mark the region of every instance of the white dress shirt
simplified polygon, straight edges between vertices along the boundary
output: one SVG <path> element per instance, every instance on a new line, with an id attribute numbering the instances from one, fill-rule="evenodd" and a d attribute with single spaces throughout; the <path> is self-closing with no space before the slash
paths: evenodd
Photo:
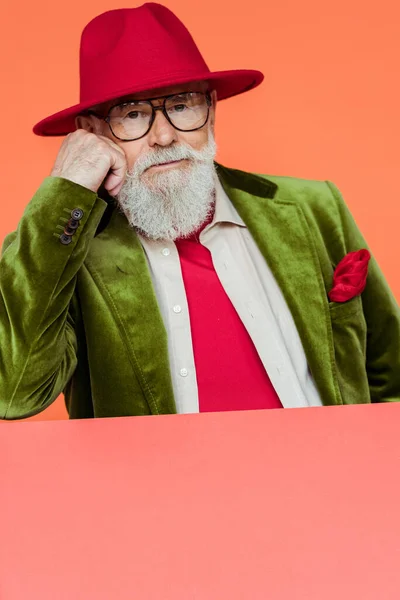
<path id="1" fill-rule="evenodd" d="M 224 190 L 216 174 L 215 212 L 212 222 L 207 225 L 200 234 L 200 242 L 210 251 L 215 270 L 224 289 L 248 332 L 284 408 L 321 406 L 322 402 L 310 372 L 300 338 L 292 316 L 282 293 L 257 245 Z M 161 314 L 167 331 L 170 365 L 177 413 L 199 413 L 198 392 L 188 307 L 178 251 L 174 242 L 158 242 L 139 236 L 146 255 Z M 215 364 L 215 377 L 218 378 L 218 364 Z"/>

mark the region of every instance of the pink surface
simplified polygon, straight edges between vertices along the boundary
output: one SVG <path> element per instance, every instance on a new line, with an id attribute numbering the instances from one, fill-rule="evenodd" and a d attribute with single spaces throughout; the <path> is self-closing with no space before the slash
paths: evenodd
<path id="1" fill-rule="evenodd" d="M 191 599 L 228 600 L 331 600 L 335 599 L 398 600 L 400 593 L 400 404 L 268 411 L 248 411 L 73 421 L 9 423 L 1 428 L 0 449 L 2 460 L 1 495 L 0 600 L 187 600 Z"/>

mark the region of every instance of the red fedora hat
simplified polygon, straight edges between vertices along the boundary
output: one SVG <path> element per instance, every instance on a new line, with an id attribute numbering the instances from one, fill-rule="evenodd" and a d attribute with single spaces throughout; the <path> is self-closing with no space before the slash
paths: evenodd
<path id="1" fill-rule="evenodd" d="M 265 76 L 258 70 L 234 70 L 211 72 L 205 62 L 187 28 L 167 7 L 157 3 L 149 2 L 135 8 L 126 8 L 111 10 L 98 15 L 86 25 L 81 35 L 80 52 L 80 102 L 40 121 L 32 128 L 35 134 L 43 136 L 57 136 L 66 135 L 76 129 L 75 118 L 82 111 L 93 106 L 127 95 L 197 81 L 210 81 L 210 88 L 216 90 L 219 101 L 245 92 L 259 85 Z"/>

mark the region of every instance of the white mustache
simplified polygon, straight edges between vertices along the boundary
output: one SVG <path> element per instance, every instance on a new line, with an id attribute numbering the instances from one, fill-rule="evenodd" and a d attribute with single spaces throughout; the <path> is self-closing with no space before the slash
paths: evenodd
<path id="1" fill-rule="evenodd" d="M 180 146 L 181 147 L 176 147 L 166 148 L 161 151 L 157 151 L 157 153 L 148 153 L 138 158 L 130 172 L 127 173 L 127 177 L 138 177 L 145 171 L 152 166 L 158 165 L 160 164 L 182 160 L 204 160 L 204 155 L 201 151 L 197 151 L 193 149 Z"/>

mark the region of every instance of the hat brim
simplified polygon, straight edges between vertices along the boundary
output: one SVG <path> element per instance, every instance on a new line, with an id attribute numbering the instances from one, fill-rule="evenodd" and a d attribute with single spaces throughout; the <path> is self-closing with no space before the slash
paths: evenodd
<path id="1" fill-rule="evenodd" d="M 75 119 L 78 114 L 91 107 L 127 95 L 140 93 L 166 87 L 178 85 L 195 81 L 210 81 L 212 89 L 216 89 L 218 101 L 232 97 L 253 89 L 262 83 L 264 76 L 259 70 L 231 70 L 206 73 L 200 76 L 189 76 L 172 79 L 170 74 L 163 80 L 159 79 L 143 88 L 143 83 L 139 89 L 133 86 L 115 91 L 110 95 L 105 94 L 100 98 L 94 98 L 89 101 L 80 103 L 58 112 L 38 122 L 33 128 L 33 133 L 40 136 L 64 136 L 76 130 Z"/>

